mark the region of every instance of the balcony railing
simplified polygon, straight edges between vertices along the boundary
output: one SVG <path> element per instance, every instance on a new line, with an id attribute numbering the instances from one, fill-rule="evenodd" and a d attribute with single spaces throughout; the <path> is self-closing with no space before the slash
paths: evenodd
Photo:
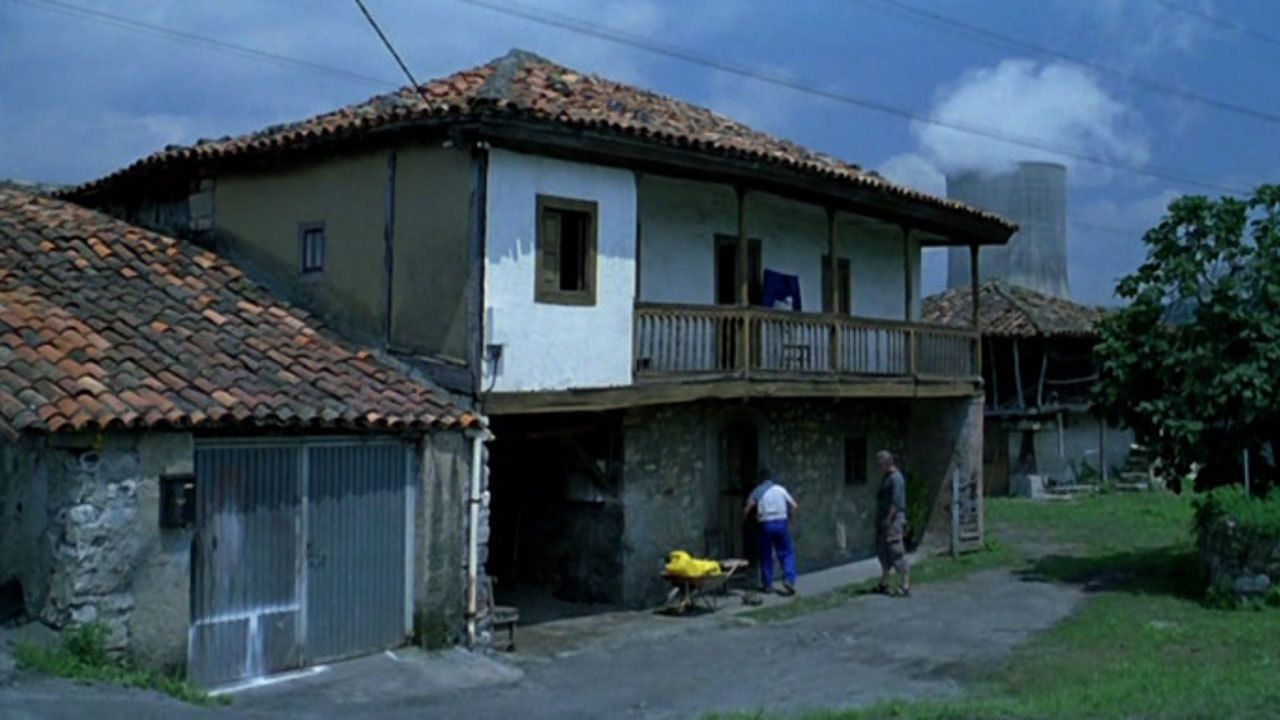
<path id="1" fill-rule="evenodd" d="M 637 304 L 635 314 L 635 371 L 637 379 L 746 376 L 809 378 L 826 376 L 873 377 L 912 377 L 922 379 L 970 380 L 979 376 L 977 333 L 945 327 L 826 314 L 812 314 L 754 308 L 653 304 Z"/>

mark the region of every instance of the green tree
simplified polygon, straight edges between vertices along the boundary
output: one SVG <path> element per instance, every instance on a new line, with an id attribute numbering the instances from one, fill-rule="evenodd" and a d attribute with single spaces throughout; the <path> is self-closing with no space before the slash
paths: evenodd
<path id="1" fill-rule="evenodd" d="M 1241 448 L 1249 448 L 1261 462 L 1252 467 L 1262 486 L 1275 479 L 1275 456 L 1280 446 L 1280 186 L 1262 186 L 1248 199 L 1189 196 L 1173 201 L 1160 224 L 1146 233 L 1147 259 L 1135 272 L 1119 281 L 1116 294 L 1130 303 L 1103 321 L 1099 346 L 1100 376 L 1095 399 L 1104 416 L 1132 427 L 1138 442 L 1150 448 L 1177 479 L 1190 471 L 1194 463 L 1204 467 L 1195 484 L 1200 488 L 1239 481 Z"/>

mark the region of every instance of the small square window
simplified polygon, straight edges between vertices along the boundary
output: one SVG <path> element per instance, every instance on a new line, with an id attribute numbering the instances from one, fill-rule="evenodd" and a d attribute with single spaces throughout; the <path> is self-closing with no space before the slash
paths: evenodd
<path id="1" fill-rule="evenodd" d="M 160 526 L 167 529 L 188 528 L 194 526 L 195 504 L 195 483 L 193 475 L 175 475 L 160 477 Z"/>
<path id="2" fill-rule="evenodd" d="M 867 442 L 866 437 L 858 436 L 854 436 L 845 438 L 844 457 L 845 485 L 865 485 L 868 480 L 867 463 L 868 465 Z"/>
<path id="3" fill-rule="evenodd" d="M 545 303 L 580 305 L 595 305 L 597 231 L 597 204 L 593 202 L 539 195 L 537 199 L 538 226 L 537 233 L 538 275 L 536 279 L 535 301 Z"/>
<path id="4" fill-rule="evenodd" d="M 300 269 L 303 274 L 323 272 L 325 257 L 325 232 L 323 223 L 303 223 L 299 227 L 300 261 Z"/>

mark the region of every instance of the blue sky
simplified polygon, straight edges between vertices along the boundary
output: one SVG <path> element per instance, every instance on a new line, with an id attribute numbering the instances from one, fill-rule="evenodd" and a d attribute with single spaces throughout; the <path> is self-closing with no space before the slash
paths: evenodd
<path id="1" fill-rule="evenodd" d="M 994 46 L 869 0 L 768 2 L 621 0 L 523 0 L 527 4 L 680 46 L 812 85 L 1072 148 L 1122 164 L 1137 164 L 1233 188 L 1280 180 L 1280 125 L 1181 100 L 1019 49 Z M 386 79 L 388 85 L 313 73 L 50 9 L 38 0 L 0 0 L 0 176 L 69 183 L 98 177 L 164 145 L 253 130 L 367 98 L 398 83 L 398 71 L 350 0 L 190 2 L 59 0 L 196 34 Z M 1069 271 L 1073 297 L 1084 302 L 1110 302 L 1114 280 L 1142 260 L 1141 232 L 1158 219 L 1168 200 L 1181 194 L 1215 192 L 1087 164 L 934 128 L 503 15 L 456 1 L 367 0 L 420 80 L 484 62 L 517 46 L 568 65 L 691 100 L 768 131 L 933 191 L 940 191 L 940 168 L 978 166 L 991 169 L 1019 159 L 1059 159 L 1069 164 Z M 1170 10 L 1153 0 L 899 0 L 905 3 L 1181 89 L 1280 115 L 1280 47 Z M 1176 0 L 1182 4 L 1280 38 L 1280 6 L 1268 0 Z M 926 257 L 925 291 L 938 290 L 944 282 L 941 257 Z"/>

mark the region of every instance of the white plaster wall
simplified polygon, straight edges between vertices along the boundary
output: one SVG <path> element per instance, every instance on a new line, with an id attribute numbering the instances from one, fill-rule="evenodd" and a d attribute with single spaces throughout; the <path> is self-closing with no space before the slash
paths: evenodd
<path id="1" fill-rule="evenodd" d="M 736 192 L 730 186 L 691 182 L 642 175 L 639 182 L 639 208 L 641 233 L 640 252 L 641 269 L 640 296 L 642 301 L 693 304 L 714 304 L 715 234 L 737 235 Z"/>
<path id="2" fill-rule="evenodd" d="M 485 386 L 498 391 L 526 391 L 626 385 L 632 382 L 632 325 L 635 290 L 636 185 L 633 172 L 492 149 L 488 164 L 486 223 L 485 343 L 502 345 L 503 357 L 496 369 L 486 364 Z M 598 202 L 596 305 L 587 307 L 534 303 L 536 198 L 539 193 Z"/>
<path id="3" fill-rule="evenodd" d="M 710 304 L 714 302 L 715 234 L 737 236 L 737 213 L 735 192 L 730 186 L 645 175 L 639 181 L 641 300 L 647 302 Z M 821 207 L 754 192 L 748 196 L 748 235 L 761 240 L 763 267 L 800 277 L 804 311 L 822 310 L 822 258 L 827 249 L 826 214 Z M 850 260 L 853 290 L 853 315 L 900 320 L 904 318 L 903 238 L 897 227 L 839 216 L 837 255 Z M 913 242 L 911 250 L 913 281 L 913 317 L 918 315 L 920 264 L 919 245 Z"/>

